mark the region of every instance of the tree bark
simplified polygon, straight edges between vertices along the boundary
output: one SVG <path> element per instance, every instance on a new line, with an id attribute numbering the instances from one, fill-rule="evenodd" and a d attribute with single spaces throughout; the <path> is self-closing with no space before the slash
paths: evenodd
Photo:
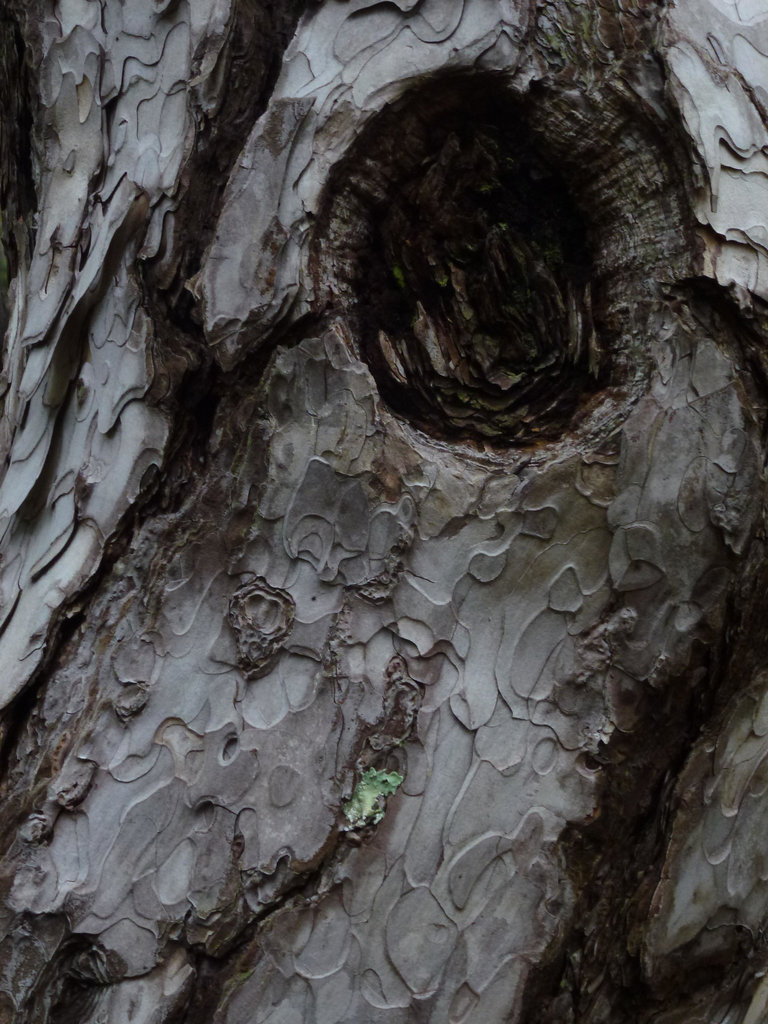
<path id="1" fill-rule="evenodd" d="M 0 190 L 4 343 L 0 563 L 0 1021 L 270 1024 L 533 1022 L 757 1024 L 766 1018 L 768 627 L 763 613 L 768 275 L 768 20 L 759 0 L 326 0 L 27 0 L 8 0 L 0 18 Z"/>

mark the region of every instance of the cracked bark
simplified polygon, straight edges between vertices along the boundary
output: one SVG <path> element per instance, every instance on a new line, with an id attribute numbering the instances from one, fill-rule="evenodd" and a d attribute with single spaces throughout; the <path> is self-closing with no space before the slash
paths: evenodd
<path id="1" fill-rule="evenodd" d="M 768 1011 L 764 835 L 768 714 L 765 615 L 766 304 L 768 300 L 767 19 L 757 0 L 600 0 L 281 3 L 236 0 L 8 2 L 0 16 L 0 211 L 7 269 L 0 483 L 0 814 L 0 1021 L 69 1022 L 533 1022 L 758 1024 Z"/>

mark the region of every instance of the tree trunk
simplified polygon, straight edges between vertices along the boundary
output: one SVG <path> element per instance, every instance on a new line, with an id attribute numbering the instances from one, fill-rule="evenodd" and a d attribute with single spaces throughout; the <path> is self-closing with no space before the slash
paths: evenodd
<path id="1" fill-rule="evenodd" d="M 325 0 L 8 0 L 0 17 L 0 185 L 4 347 L 0 567 L 0 804 L 0 1021 L 271 1024 L 535 1022 L 760 1024 L 768 1013 L 764 924 L 768 916 L 768 626 L 763 612 L 768 264 L 768 19 L 759 0 Z"/>

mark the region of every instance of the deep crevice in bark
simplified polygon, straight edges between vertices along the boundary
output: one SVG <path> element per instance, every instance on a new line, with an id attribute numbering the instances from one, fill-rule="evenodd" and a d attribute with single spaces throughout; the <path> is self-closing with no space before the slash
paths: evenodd
<path id="1" fill-rule="evenodd" d="M 199 270 L 204 251 L 215 229 L 228 177 L 247 136 L 266 107 L 282 65 L 282 57 L 298 22 L 307 5 L 307 0 L 291 0 L 275 5 L 252 0 L 235 0 L 231 23 L 219 62 L 223 67 L 221 73 L 227 84 L 211 112 L 207 111 L 202 96 L 197 104 L 197 134 L 194 151 L 183 170 L 181 196 L 172 240 L 173 254 L 163 254 L 147 268 L 147 280 L 156 295 L 167 307 L 169 317 L 173 319 L 182 311 L 181 327 L 185 326 L 182 310 L 197 318 L 185 285 Z"/>
<path id="2" fill-rule="evenodd" d="M 29 55 L 25 43 L 20 22 L 23 14 L 16 14 L 12 5 L 4 5 L 0 13 L 0 94 L 3 98 L 3 115 L 0 121 L 0 209 L 2 213 L 2 243 L 9 261 L 8 274 L 12 279 L 18 271 L 19 254 L 13 236 L 13 226 L 19 220 L 28 220 L 37 208 L 32 148 L 33 142 L 33 112 L 36 107 L 36 96 Z M 26 228 L 31 233 L 31 225 Z"/>
<path id="3" fill-rule="evenodd" d="M 577 899 L 572 918 L 576 923 L 554 963 L 543 969 L 526 992 L 525 1024 L 626 1024 L 637 1024 L 669 1002 L 671 994 L 682 995 L 686 985 L 688 997 L 710 978 L 714 965 L 699 966 L 699 973 L 676 974 L 671 993 L 662 994 L 643 976 L 638 947 L 665 851 L 676 799 L 674 789 L 697 738 L 711 717 L 711 708 L 722 682 L 725 652 L 723 643 L 709 665 L 706 648 L 700 651 L 709 678 L 705 689 L 692 688 L 687 676 L 669 681 L 667 694 L 649 694 L 649 700 L 664 697 L 644 723 L 651 745 L 631 733 L 611 742 L 605 750 L 605 782 L 598 821 L 586 826 L 572 826 L 565 832 L 561 845 Z M 725 977 L 730 961 L 719 966 Z"/>
<path id="4" fill-rule="evenodd" d="M 768 644 L 768 626 L 760 607 L 768 580 L 764 540 L 759 536 L 752 543 L 746 562 L 752 568 L 731 586 L 718 643 L 699 646 L 699 665 L 707 670 L 703 682 L 697 682 L 691 665 L 682 677 L 668 681 L 665 694 L 649 694 L 649 702 L 661 695 L 665 703 L 653 706 L 640 741 L 637 733 L 625 734 L 605 748 L 606 780 L 600 804 L 600 819 L 587 826 L 570 826 L 561 844 L 577 899 L 571 919 L 575 923 L 553 962 L 538 968 L 526 992 L 524 1019 L 527 1024 L 649 1024 L 663 1013 L 664 1024 L 685 1024 L 697 1002 L 706 1007 L 713 1000 L 723 1005 L 748 995 L 768 963 L 768 944 L 763 936 L 735 928 L 732 939 L 710 957 L 690 956 L 688 946 L 675 951 L 664 966 L 663 976 L 647 977 L 641 958 L 644 928 L 652 915 L 651 903 L 677 815 L 690 797 L 683 785 L 687 766 L 707 735 L 714 740 L 733 701 L 763 664 L 761 653 Z"/>

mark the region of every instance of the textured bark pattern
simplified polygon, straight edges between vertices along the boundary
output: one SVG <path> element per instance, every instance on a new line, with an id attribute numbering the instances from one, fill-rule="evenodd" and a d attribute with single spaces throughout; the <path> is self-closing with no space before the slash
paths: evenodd
<path id="1" fill-rule="evenodd" d="M 22 78 L 18 39 L 39 68 L 31 143 L 2 132 L 21 155 L 0 160 L 12 270 L 3 421 L 0 682 L 4 713 L 0 1019 L 4 1021 L 271 1024 L 534 1022 L 758 1024 L 766 1013 L 768 865 L 765 860 L 768 638 L 760 609 L 764 587 L 765 336 L 768 293 L 768 21 L 760 0 L 538 0 L 357 0 L 283 6 L 222 0 L 45 0 L 9 8 L 2 74 Z M 38 216 L 23 176 L 33 166 Z"/>

